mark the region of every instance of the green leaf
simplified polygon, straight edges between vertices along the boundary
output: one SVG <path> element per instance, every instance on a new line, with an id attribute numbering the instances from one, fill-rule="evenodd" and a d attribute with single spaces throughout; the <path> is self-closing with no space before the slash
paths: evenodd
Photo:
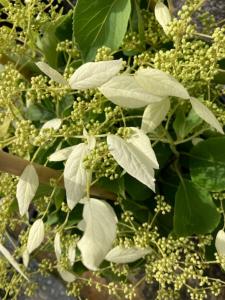
<path id="1" fill-rule="evenodd" d="M 190 154 L 191 158 L 190 159 L 190 169 L 192 181 L 204 188 L 210 191 L 218 192 L 225 190 L 225 154 L 224 156 L 225 150 L 225 137 L 218 137 L 216 138 L 211 138 L 205 141 L 201 142 L 194 147 L 193 148 Z"/>
<path id="2" fill-rule="evenodd" d="M 126 191 L 132 199 L 138 202 L 139 201 L 143 201 L 148 199 L 152 197 L 153 193 L 148 187 L 137 180 L 133 177 L 128 174 L 125 174 L 124 178 L 125 180 L 125 185 Z"/>
<path id="3" fill-rule="evenodd" d="M 175 233 L 181 236 L 186 236 L 194 234 L 204 234 L 212 232 L 216 228 L 219 223 L 220 219 L 220 215 L 209 193 L 204 189 L 195 184 L 189 180 L 183 179 L 177 191 L 176 196 L 175 202 L 174 223 L 174 229 Z"/>
<path id="4" fill-rule="evenodd" d="M 78 0 L 74 13 L 74 40 L 78 43 L 82 56 L 85 61 L 89 61 L 94 59 L 97 49 L 103 46 L 110 47 L 112 50 L 116 50 L 121 44 L 126 31 L 129 17 L 130 16 L 131 8 L 130 0 L 99 0 L 95 1 L 83 0 Z"/>
<path id="5" fill-rule="evenodd" d="M 145 38 L 144 25 L 143 18 L 140 7 L 139 3 L 135 0 L 135 6 L 137 14 L 138 24 L 138 29 L 139 37 L 141 42 L 142 50 L 145 50 Z"/>
<path id="6" fill-rule="evenodd" d="M 55 115 L 42 106 L 41 105 L 31 104 L 28 108 L 26 112 L 26 118 L 27 118 L 32 121 L 36 121 L 47 120 L 53 118 L 54 118 Z"/>
<path id="7" fill-rule="evenodd" d="M 143 223 L 148 221 L 150 214 L 151 214 L 149 210 L 145 205 L 141 205 L 140 202 L 134 201 L 130 199 L 124 199 L 123 198 L 122 203 L 124 210 L 127 210 L 132 212 L 135 219 L 140 222 Z"/>
<path id="8" fill-rule="evenodd" d="M 66 15 L 62 16 L 54 22 L 50 22 L 44 25 L 42 30 L 43 32 L 43 36 L 38 39 L 37 42 L 38 47 L 40 48 L 44 55 L 46 60 L 51 67 L 56 68 L 57 68 L 59 55 L 56 49 L 58 42 L 67 39 L 71 39 L 72 37 L 72 13 L 70 12 Z"/>
<path id="9" fill-rule="evenodd" d="M 184 111 L 181 107 L 177 112 L 175 120 L 173 124 L 173 127 L 176 133 L 177 137 L 177 139 L 181 140 L 183 139 L 191 133 L 192 133 L 194 129 L 202 123 L 202 119 L 195 113 L 193 109 L 192 108 L 186 118 Z"/>
<path id="10" fill-rule="evenodd" d="M 110 178 L 103 177 L 98 181 L 97 185 L 100 187 L 118 195 L 121 195 L 124 199 L 125 197 L 124 177 L 118 177 L 120 178 L 113 180 L 108 179 Z"/>

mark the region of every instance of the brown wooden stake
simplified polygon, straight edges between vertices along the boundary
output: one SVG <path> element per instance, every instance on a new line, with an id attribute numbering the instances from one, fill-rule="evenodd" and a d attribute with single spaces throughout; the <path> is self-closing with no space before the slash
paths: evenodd
<path id="1" fill-rule="evenodd" d="M 20 176 L 27 165 L 30 164 L 30 161 L 26 160 L 14 155 L 5 152 L 0 150 L 0 172 L 3 172 L 11 174 L 11 175 Z M 49 186 L 51 179 L 55 179 L 57 181 L 57 185 L 63 188 L 64 188 L 64 186 L 63 177 L 60 181 L 59 179 L 62 174 L 62 171 L 57 170 L 47 167 L 41 165 L 36 163 L 32 163 L 35 168 L 39 178 L 39 181 L 44 184 L 48 184 Z M 91 188 L 91 196 L 97 197 L 103 199 L 116 201 L 116 195 L 104 189 L 94 186 L 92 187 Z"/>

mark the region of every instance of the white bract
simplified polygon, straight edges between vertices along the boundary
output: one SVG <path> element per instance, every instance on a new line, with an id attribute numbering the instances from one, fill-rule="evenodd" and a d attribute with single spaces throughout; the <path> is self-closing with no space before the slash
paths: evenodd
<path id="1" fill-rule="evenodd" d="M 44 62 L 37 62 L 36 64 L 39 69 L 51 79 L 56 82 L 63 85 L 68 85 L 68 83 L 66 79 L 57 71 L 51 67 L 46 63 Z"/>
<path id="2" fill-rule="evenodd" d="M 155 191 L 154 168 L 158 168 L 158 163 L 153 150 L 151 146 L 149 138 L 140 130 L 132 128 L 134 131 L 134 135 L 126 141 L 120 137 L 115 135 L 109 135 L 107 138 L 107 142 L 110 152 L 119 165 L 128 173 L 135 178 L 147 186 L 152 190 Z"/>
<path id="3" fill-rule="evenodd" d="M 6 248 L 0 243 L 0 252 L 8 261 L 16 270 L 19 274 L 20 273 L 28 282 L 29 280 L 25 274 L 24 274 L 16 260 L 14 258 Z"/>
<path id="4" fill-rule="evenodd" d="M 168 29 L 167 26 L 171 21 L 171 16 L 170 12 L 168 8 L 165 4 L 160 1 L 158 1 L 155 6 L 155 15 L 156 19 L 162 27 L 165 33 L 167 33 Z"/>
<path id="5" fill-rule="evenodd" d="M 140 86 L 134 78 L 133 76 L 129 75 L 119 75 L 114 77 L 99 88 L 102 94 L 113 103 L 122 107 L 129 108 L 138 108 L 143 107 L 149 104 L 149 103 L 161 101 L 162 98 L 155 95 L 149 93 Z"/>
<path id="6" fill-rule="evenodd" d="M 74 149 L 75 146 L 69 146 L 71 147 L 67 147 L 59 150 L 51 154 L 48 158 L 49 161 L 62 161 L 67 160 Z"/>
<path id="7" fill-rule="evenodd" d="M 44 228 L 44 224 L 42 220 L 43 219 L 37 219 L 32 225 L 29 231 L 28 237 L 27 248 L 28 253 L 30 254 L 36 249 L 40 246 L 44 239 L 45 230 Z"/>
<path id="8" fill-rule="evenodd" d="M 80 90 L 100 87 L 103 84 L 109 80 L 114 76 L 119 73 L 119 72 L 123 67 L 123 63 L 121 59 L 119 60 L 102 61 L 96 62 L 89 62 L 84 64 L 77 69 L 74 73 L 69 80 L 69 83 L 72 89 L 78 89 Z"/>
<path id="9" fill-rule="evenodd" d="M 107 202 L 92 198 L 84 205 L 83 216 L 86 225 L 85 227 L 85 231 L 82 237 L 79 241 L 77 245 L 81 252 L 82 260 L 83 264 L 90 270 L 97 270 L 99 266 L 111 248 L 116 236 L 116 230 L 117 218 L 115 213 L 111 206 Z"/>
<path id="10" fill-rule="evenodd" d="M 54 239 L 54 248 L 57 260 L 59 261 L 60 259 L 62 250 L 61 249 L 60 234 L 61 233 L 57 232 Z"/>
<path id="11" fill-rule="evenodd" d="M 105 260 L 115 263 L 121 264 L 122 263 L 130 263 L 142 258 L 146 255 L 152 252 L 152 249 L 150 248 L 139 248 L 135 247 L 129 248 L 123 248 L 119 246 L 116 246 L 116 247 L 109 251 L 110 252 L 106 255 Z"/>
<path id="12" fill-rule="evenodd" d="M 160 70 L 151 68 L 148 68 L 144 69 L 140 69 L 136 72 L 135 77 L 135 79 L 142 88 L 146 91 L 153 94 L 154 95 L 165 97 L 170 96 L 172 96 L 185 99 L 189 99 L 190 97 L 186 88 L 173 77 L 170 75 Z"/>
<path id="13" fill-rule="evenodd" d="M 18 203 L 20 215 L 22 216 L 26 214 L 28 210 L 30 204 L 36 193 L 37 189 L 39 185 L 39 181 L 38 176 L 35 169 L 33 165 L 30 164 L 25 167 L 20 177 L 17 185 L 16 196 Z"/>
<path id="14" fill-rule="evenodd" d="M 225 234 L 224 230 L 219 230 L 216 236 L 215 245 L 217 251 L 220 257 L 221 256 L 225 256 Z"/>
<path id="15" fill-rule="evenodd" d="M 65 282 L 69 282 L 70 283 L 76 280 L 76 276 L 72 273 L 66 270 L 60 266 L 58 266 L 57 269 L 61 277 Z"/>
<path id="16" fill-rule="evenodd" d="M 52 119 L 48 121 L 42 126 L 41 130 L 46 129 L 51 129 L 58 130 L 60 127 L 62 123 L 62 120 L 58 118 L 53 118 L 55 119 Z"/>
<path id="17" fill-rule="evenodd" d="M 197 115 L 201 118 L 207 123 L 214 128 L 219 132 L 222 134 L 224 134 L 223 128 L 222 127 L 212 112 L 203 104 L 198 100 L 195 98 L 191 97 L 190 99 L 192 106 L 193 109 Z"/>
<path id="18" fill-rule="evenodd" d="M 72 210 L 79 201 L 84 197 L 86 189 L 87 181 L 87 177 L 88 175 L 83 165 L 83 160 L 86 155 L 88 152 L 88 146 L 84 143 L 82 143 L 75 146 L 67 161 L 66 162 L 64 172 L 64 180 L 67 198 L 67 203 L 69 208 Z"/>
<path id="19" fill-rule="evenodd" d="M 168 98 L 165 98 L 165 99 L 159 102 L 150 104 L 145 108 L 142 120 L 141 129 L 146 133 L 148 133 L 154 131 L 161 123 L 165 118 L 170 109 L 170 102 Z"/>

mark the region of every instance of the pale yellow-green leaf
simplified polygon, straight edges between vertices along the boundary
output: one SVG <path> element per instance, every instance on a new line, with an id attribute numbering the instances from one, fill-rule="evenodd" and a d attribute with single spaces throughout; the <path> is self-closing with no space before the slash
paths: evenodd
<path id="1" fill-rule="evenodd" d="M 0 243 L 0 251 L 1 253 L 15 269 L 18 273 L 20 273 L 28 282 L 29 280 L 22 270 L 21 269 L 18 263 L 17 262 L 7 249 Z"/>
<path id="2" fill-rule="evenodd" d="M 67 147 L 59 150 L 51 154 L 48 159 L 50 160 L 48 161 L 63 161 L 68 159 L 73 150 L 75 146 L 69 146 L 71 147 Z"/>
<path id="3" fill-rule="evenodd" d="M 87 180 L 87 172 L 85 168 L 84 169 L 83 160 L 86 155 L 87 155 L 88 151 L 88 146 L 84 143 L 82 143 L 75 146 L 67 161 L 66 162 L 64 172 L 64 180 L 66 192 L 67 200 L 68 207 L 72 210 L 76 205 L 84 196 L 86 192 Z"/>
<path id="4" fill-rule="evenodd" d="M 83 219 L 77 224 L 77 228 L 82 231 L 85 231 L 86 225 L 84 220 Z"/>
<path id="5" fill-rule="evenodd" d="M 162 98 L 158 96 L 149 93 L 140 86 L 136 81 L 133 76 L 129 75 L 119 75 L 114 77 L 99 88 L 102 94 L 109 100 L 115 104 L 127 108 L 137 108 L 144 107 L 151 103 L 160 101 Z"/>
<path id="6" fill-rule="evenodd" d="M 52 119 L 48 121 L 42 126 L 41 130 L 46 129 L 51 129 L 58 130 L 60 127 L 62 123 L 62 120 L 58 118 L 53 118 L 55 119 Z"/>
<path id="7" fill-rule="evenodd" d="M 44 225 L 42 219 L 37 219 L 32 225 L 29 231 L 28 237 L 27 248 L 29 254 L 30 254 L 36 249 L 40 246 L 44 239 L 45 232 Z"/>
<path id="8" fill-rule="evenodd" d="M 12 120 L 8 117 L 6 118 L 5 118 L 3 122 L 0 126 L 0 138 L 6 137 L 4 136 L 7 134 L 11 121 Z"/>
<path id="9" fill-rule="evenodd" d="M 136 247 L 128 248 L 123 248 L 119 246 L 116 246 L 116 247 L 109 251 L 110 252 L 106 255 L 105 260 L 116 263 L 120 264 L 123 263 L 130 263 L 135 261 L 141 258 L 142 258 L 146 257 L 144 256 L 152 252 L 152 249 L 150 248 L 140 248 Z"/>
<path id="10" fill-rule="evenodd" d="M 165 118 L 170 108 L 170 102 L 168 98 L 165 98 L 165 99 L 159 102 L 150 104 L 145 108 L 142 120 L 141 128 L 145 133 L 149 133 L 155 130 L 162 122 Z"/>
<path id="11" fill-rule="evenodd" d="M 150 68 L 143 69 L 143 68 L 138 70 L 135 75 L 135 79 L 140 86 L 145 90 L 148 92 L 158 96 L 166 97 L 168 96 L 172 96 L 185 99 L 189 99 L 190 97 L 188 92 L 184 86 L 175 79 L 175 78 L 168 74 L 160 70 L 151 68 L 149 67 Z"/>
<path id="12" fill-rule="evenodd" d="M 220 256 L 225 256 L 225 234 L 224 230 L 219 230 L 216 236 L 215 245 L 217 252 Z"/>
<path id="13" fill-rule="evenodd" d="M 167 26 L 171 21 L 171 16 L 170 12 L 168 8 L 163 2 L 159 0 L 156 4 L 155 7 L 155 15 L 156 19 L 162 27 L 165 33 L 167 33 L 168 29 Z"/>
<path id="14" fill-rule="evenodd" d="M 123 63 L 121 59 L 119 60 L 100 61 L 98 62 L 89 62 L 84 64 L 76 70 L 69 80 L 69 83 L 72 89 L 76 89 L 80 90 L 100 87 L 103 84 L 109 80 L 118 73 L 123 67 Z"/>
<path id="15" fill-rule="evenodd" d="M 99 266 L 111 248 L 114 241 L 116 237 L 116 230 L 117 218 L 115 213 L 112 207 L 106 202 L 98 199 L 91 198 L 84 206 L 83 214 L 83 218 L 86 224 L 84 233 L 82 237 L 79 241 L 77 245 L 81 252 L 82 262 L 88 269 L 93 270 L 97 270 Z"/>
<path id="16" fill-rule="evenodd" d="M 30 204 L 36 193 L 37 189 L 39 185 L 39 181 L 37 173 L 33 165 L 29 164 L 25 168 L 20 177 L 17 185 L 16 196 L 18 203 L 20 215 L 22 216 L 26 214 L 28 210 Z"/>
<path id="17" fill-rule="evenodd" d="M 190 99 L 192 107 L 196 114 L 201 118 L 207 123 L 214 128 L 219 132 L 222 134 L 224 134 L 223 128 L 212 112 L 202 103 L 197 99 L 192 97 Z"/>
<path id="18" fill-rule="evenodd" d="M 75 243 L 71 243 L 73 244 L 69 245 L 67 256 L 69 260 L 71 266 L 73 266 L 74 262 L 75 264 L 76 252 L 76 245 Z"/>
<path id="19" fill-rule="evenodd" d="M 47 63 L 43 62 L 37 62 L 36 64 L 39 69 L 46 75 L 51 79 L 56 82 L 63 85 L 68 85 L 68 83 L 66 79 L 57 71 L 48 65 Z"/>
<path id="20" fill-rule="evenodd" d="M 155 189 L 154 168 L 158 168 L 158 163 L 154 152 L 152 148 L 148 137 L 140 130 L 136 128 L 132 128 L 134 135 L 130 137 L 127 141 L 118 136 L 114 135 L 108 135 L 107 140 L 108 147 L 110 152 L 119 165 L 128 173 L 135 178 L 147 186 L 154 191 Z"/>
<path id="21" fill-rule="evenodd" d="M 59 261 L 60 259 L 62 250 L 61 249 L 60 234 L 61 233 L 57 232 L 54 239 L 54 248 L 57 260 Z"/>
<path id="22" fill-rule="evenodd" d="M 62 279 L 66 282 L 70 283 L 75 281 L 76 280 L 76 276 L 72 273 L 64 269 L 63 267 L 59 266 L 58 265 L 57 269 Z"/>
<path id="23" fill-rule="evenodd" d="M 26 268 L 28 267 L 30 257 L 27 249 L 25 249 L 22 255 L 23 263 Z"/>

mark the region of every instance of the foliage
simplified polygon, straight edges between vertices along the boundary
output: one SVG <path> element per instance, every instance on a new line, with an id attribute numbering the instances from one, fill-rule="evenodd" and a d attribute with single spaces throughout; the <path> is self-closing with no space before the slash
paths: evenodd
<path id="1" fill-rule="evenodd" d="M 31 162 L 21 170 L 19 166 L 7 161 L 7 172 L 0 173 L 0 219 L 0 291 L 2 299 L 16 299 L 22 292 L 31 297 L 37 287 L 33 275 L 37 273 L 47 276 L 56 271 L 67 284 L 68 295 L 79 296 L 83 287 L 91 285 L 100 291 L 105 290 L 119 299 L 135 299 L 136 290 L 143 282 L 147 284 L 158 283 L 157 299 L 180 299 L 182 290 L 186 289 L 191 299 L 206 299 L 210 293 L 218 296 L 225 283 L 222 279 L 210 275 L 210 267 L 218 264 L 225 269 L 224 252 L 225 185 L 224 176 L 225 168 L 223 127 L 225 123 L 223 95 L 224 91 L 225 27 L 217 25 L 201 8 L 204 0 L 188 0 L 176 16 L 172 15 L 171 1 L 162 2 L 130 0 L 110 1 L 102 0 L 92 1 L 80 0 L 66 12 L 61 4 L 45 3 L 39 0 L 25 1 L 5 1 L 0 1 L 1 22 L 0 33 L 0 146 L 2 150 Z M 204 26 L 199 28 L 192 19 L 195 14 Z M 46 173 L 56 171 L 57 176 L 48 180 Z M 142 278 L 135 283 L 133 274 L 142 274 Z M 35 270 L 30 262 L 35 259 L 39 262 Z M 0 172 L 4 168 L 0 150 Z M 93 275 L 87 278 L 85 274 L 89 269 Z M 209 27 L 207 16 L 212 21 Z"/>

